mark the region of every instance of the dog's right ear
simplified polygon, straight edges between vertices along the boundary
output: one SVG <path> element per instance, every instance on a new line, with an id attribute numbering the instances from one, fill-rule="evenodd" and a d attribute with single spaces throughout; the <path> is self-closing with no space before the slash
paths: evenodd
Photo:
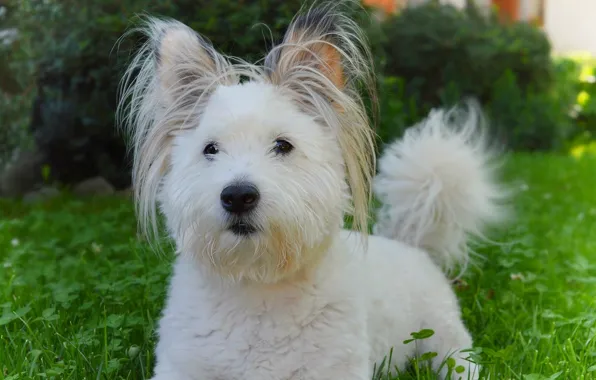
<path id="1" fill-rule="evenodd" d="M 181 131 L 195 128 L 209 96 L 219 85 L 236 83 L 237 79 L 227 59 L 217 52 L 209 42 L 187 26 L 177 21 L 147 18 L 141 28 L 131 30 L 130 33 L 139 32 L 144 36 L 145 43 L 136 53 L 126 71 L 121 84 L 121 91 L 118 108 L 118 124 L 125 127 L 130 136 L 131 147 L 133 152 L 133 170 L 132 177 L 139 221 L 144 232 L 157 233 L 156 204 L 162 178 L 169 171 L 170 155 L 173 139 Z"/>
<path id="2" fill-rule="evenodd" d="M 153 21 L 151 36 L 154 40 L 153 44 L 155 49 L 154 56 L 156 67 L 156 73 L 164 100 L 170 102 L 169 106 L 182 106 L 190 102 L 196 102 L 201 97 L 212 91 L 217 83 L 219 77 L 229 69 L 230 64 L 224 57 L 215 50 L 211 43 L 202 37 L 189 27 L 177 21 Z"/>

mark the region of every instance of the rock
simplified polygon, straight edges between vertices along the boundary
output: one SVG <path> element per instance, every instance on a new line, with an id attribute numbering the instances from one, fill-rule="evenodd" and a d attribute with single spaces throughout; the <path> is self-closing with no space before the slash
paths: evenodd
<path id="1" fill-rule="evenodd" d="M 18 154 L 16 158 L 8 164 L 3 173 L 0 174 L 0 195 L 4 197 L 20 197 L 28 193 L 33 191 L 43 183 L 42 168 L 46 158 L 44 154 L 38 151 L 24 151 Z"/>
<path id="2" fill-rule="evenodd" d="M 128 187 L 128 188 L 117 191 L 116 194 L 117 195 L 125 197 L 132 197 L 134 193 L 134 191 L 132 187 Z"/>
<path id="3" fill-rule="evenodd" d="M 47 200 L 56 197 L 60 195 L 60 191 L 53 187 L 42 187 L 41 189 L 34 191 L 29 192 L 23 196 L 23 203 L 33 203 Z"/>
<path id="4" fill-rule="evenodd" d="M 73 194 L 80 196 L 95 196 L 97 195 L 102 196 L 111 195 L 115 193 L 115 189 L 105 178 L 101 177 L 94 177 L 83 181 L 76 185 L 73 189 Z"/>

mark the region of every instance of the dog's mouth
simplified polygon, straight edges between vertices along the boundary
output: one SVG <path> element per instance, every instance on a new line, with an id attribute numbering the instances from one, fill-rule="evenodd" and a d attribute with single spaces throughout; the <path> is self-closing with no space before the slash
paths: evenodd
<path id="1" fill-rule="evenodd" d="M 232 223 L 228 228 L 229 231 L 238 236 L 248 236 L 257 233 L 258 231 L 257 227 L 251 224 L 244 221 L 239 221 Z"/>

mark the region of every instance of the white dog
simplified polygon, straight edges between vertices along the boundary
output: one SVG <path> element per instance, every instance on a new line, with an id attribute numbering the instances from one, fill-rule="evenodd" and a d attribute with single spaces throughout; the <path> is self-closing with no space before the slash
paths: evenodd
<path id="1" fill-rule="evenodd" d="M 456 113 L 438 111 L 386 149 L 375 184 L 377 195 L 384 202 L 374 236 L 366 236 L 374 171 L 374 133 L 358 89 L 373 88 L 372 62 L 363 35 L 355 23 L 341 14 L 338 3 L 304 11 L 293 20 L 282 43 L 270 51 L 260 66 L 223 56 L 191 29 L 176 21 L 150 18 L 144 30 L 149 38 L 125 77 L 121 113 L 132 132 L 134 155 L 134 183 L 139 219 L 146 233 L 157 232 L 158 207 L 178 252 L 166 307 L 160 322 L 154 379 L 165 380 L 363 380 L 372 378 L 374 368 L 393 350 L 393 365 L 403 369 L 411 357 L 428 352 L 437 353 L 430 364 L 444 378 L 478 378 L 479 367 L 466 359 L 473 342 L 461 319 L 458 302 L 442 269 L 467 262 L 466 239 L 499 216 L 501 191 L 492 181 L 487 152 L 474 112 L 452 120 Z M 433 336 L 406 344 L 412 333 L 425 329 L 434 330 Z M 353 231 L 341 230 L 346 214 L 353 216 Z"/>

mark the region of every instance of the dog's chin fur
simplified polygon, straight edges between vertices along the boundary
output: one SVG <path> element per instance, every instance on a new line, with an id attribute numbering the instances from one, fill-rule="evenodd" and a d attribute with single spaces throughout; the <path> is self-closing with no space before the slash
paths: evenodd
<path id="1" fill-rule="evenodd" d="M 285 232 L 276 232 L 274 228 L 272 233 L 264 236 L 255 236 L 244 238 L 239 238 L 225 233 L 215 237 L 215 242 L 201 240 L 193 242 L 195 247 L 213 246 L 213 253 L 210 258 L 200 255 L 194 257 L 206 271 L 206 275 L 214 275 L 218 278 L 233 283 L 241 282 L 247 284 L 270 284 L 289 283 L 295 281 L 302 281 L 306 279 L 328 251 L 330 245 L 336 234 L 325 236 L 323 241 L 314 246 L 307 246 L 305 242 L 287 238 Z M 192 249 L 184 252 L 194 252 Z"/>
<path id="2" fill-rule="evenodd" d="M 197 233 L 195 229 L 188 231 L 180 241 L 180 254 L 190 256 L 196 261 L 200 263 L 205 275 L 210 275 L 222 280 L 232 283 L 253 283 L 274 284 L 282 282 L 289 282 L 302 279 L 316 267 L 328 250 L 331 243 L 340 230 L 339 226 L 328 227 L 326 234 L 319 231 L 312 237 L 304 236 L 304 232 L 300 228 L 278 224 L 271 224 L 249 235 L 240 235 L 227 230 L 204 234 Z"/>
<path id="3" fill-rule="evenodd" d="M 294 19 L 281 43 L 269 52 L 260 66 L 223 56 L 193 30 L 174 20 L 148 19 L 143 30 L 148 38 L 124 78 L 119 122 L 129 126 L 134 156 L 133 178 L 138 216 L 143 233 L 156 234 L 158 209 L 165 218 L 167 230 L 176 245 L 177 257 L 166 307 L 160 323 L 155 380 L 190 380 L 371 379 L 373 369 L 393 347 L 394 364 L 403 369 L 409 357 L 430 351 L 438 353 L 430 364 L 445 377 L 449 370 L 441 364 L 452 354 L 457 365 L 464 367 L 463 378 L 478 378 L 478 366 L 468 363 L 462 350 L 471 348 L 472 341 L 461 319 L 457 300 L 440 268 L 468 263 L 467 238 L 482 235 L 486 224 L 497 221 L 503 192 L 494 184 L 488 150 L 473 108 L 458 121 L 451 121 L 452 114 L 438 110 L 385 150 L 374 188 L 384 204 L 378 215 L 377 236 L 367 236 L 375 158 L 374 136 L 359 89 L 368 89 L 374 106 L 372 61 L 360 28 L 340 12 L 342 0 L 305 11 Z M 434 329 L 434 335 L 423 343 L 404 345 L 410 334 L 421 329 Z M 341 231 L 345 214 L 353 216 L 353 231 Z"/>

